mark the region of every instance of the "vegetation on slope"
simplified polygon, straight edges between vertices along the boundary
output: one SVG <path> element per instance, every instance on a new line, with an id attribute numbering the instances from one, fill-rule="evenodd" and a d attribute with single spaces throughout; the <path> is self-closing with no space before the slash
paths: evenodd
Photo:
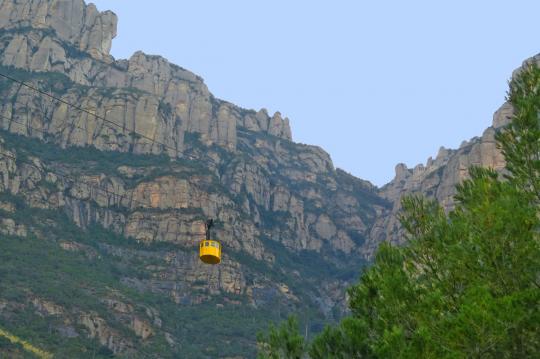
<path id="1" fill-rule="evenodd" d="M 16 195 L 4 191 L 0 196 L 0 202 L 14 206 L 12 211 L 0 210 L 0 219 L 9 219 L 28 229 L 28 235 L 23 237 L 0 234 L 0 327 L 15 336 L 58 357 L 97 358 L 111 357 L 112 352 L 80 324 L 79 316 L 90 313 L 106 320 L 107 326 L 116 333 L 116 337 L 131 341 L 133 350 L 116 357 L 157 357 L 162 358 L 183 356 L 193 358 L 208 358 L 244 355 L 251 357 L 255 355 L 255 333 L 269 321 L 282 319 L 292 310 L 300 310 L 309 332 L 322 330 L 323 317 L 318 308 L 306 294 L 316 286 L 317 280 L 331 274 L 349 276 L 354 274 L 341 272 L 331 264 L 308 254 L 295 254 L 270 239 L 263 239 L 268 251 L 278 258 L 279 265 L 272 266 L 263 261 L 252 258 L 242 252 L 227 251 L 229 255 L 243 265 L 247 279 L 262 275 L 295 289 L 301 294 L 299 307 L 287 307 L 275 293 L 261 293 L 265 302 L 258 307 L 251 305 L 245 296 L 215 295 L 208 301 L 198 304 L 179 304 L 163 293 L 153 293 L 148 289 L 138 290 L 126 284 L 126 279 L 145 280 L 153 277 L 152 267 L 163 265 L 164 258 L 168 252 L 195 254 L 195 249 L 181 244 L 163 242 L 144 244 L 114 233 L 99 226 L 81 229 L 60 210 L 35 208 L 30 205 L 22 192 Z M 80 175 L 104 174 L 122 177 L 117 167 L 125 164 L 145 168 L 145 172 L 133 181 L 145 180 L 164 171 L 179 176 L 185 173 L 201 173 L 200 169 L 187 161 L 171 162 L 165 156 L 141 155 L 97 150 L 91 147 L 62 149 L 56 145 L 38 140 L 1 131 L 1 139 L 6 148 L 16 150 L 19 165 L 31 162 L 31 158 L 38 157 L 51 169 L 58 167 L 75 179 Z M 102 302 L 111 296 L 131 305 L 145 318 L 146 307 L 156 309 L 162 322 L 155 335 L 142 341 L 127 324 Z M 0 357 L 34 357 L 20 345 L 4 338 L 0 343 Z M 33 302 L 35 298 L 59 305 L 64 311 L 60 314 L 40 313 Z M 176 345 L 168 345 L 163 334 L 168 333 L 177 341 Z M 66 336 L 66 327 L 73 327 L 78 336 Z M 79 249 L 68 252 L 60 246 L 67 243 Z M 298 279 L 285 274 L 298 271 Z M 50 192 L 59 191 L 51 184 Z M 316 260 L 319 270 L 312 270 Z M 206 284 L 201 282 L 202 292 Z"/>
<path id="2" fill-rule="evenodd" d="M 404 198 L 401 221 L 409 236 L 409 245 L 399 248 L 385 244 L 380 247 L 373 266 L 364 273 L 358 283 L 349 289 L 351 315 L 335 326 L 329 326 L 308 345 L 297 331 L 295 320 L 291 319 L 277 328 L 272 326 L 267 334 L 259 336 L 259 358 L 268 358 L 448 358 L 536 358 L 540 352 L 540 245 L 539 241 L 540 169 L 540 69 L 532 65 L 521 71 L 511 83 L 508 99 L 514 108 L 513 122 L 497 138 L 507 162 L 508 175 L 503 178 L 490 169 L 474 168 L 470 170 L 471 178 L 457 187 L 456 208 L 447 215 L 437 203 L 418 197 Z"/>
<path id="3" fill-rule="evenodd" d="M 145 358 L 175 358 L 180 355 L 192 358 L 205 358 L 243 354 L 254 355 L 254 335 L 261 327 L 261 323 L 278 319 L 279 302 L 259 309 L 244 304 L 239 305 L 229 304 L 219 298 L 199 305 L 178 305 L 166 296 L 145 291 L 138 291 L 125 285 L 122 279 L 148 275 L 144 270 L 151 258 L 146 262 L 136 263 L 111 254 L 107 245 L 119 250 L 129 250 L 135 247 L 148 253 L 161 253 L 163 245 L 140 245 L 97 226 L 86 232 L 77 227 L 62 213 L 52 210 L 46 210 L 27 207 L 22 200 L 16 197 L 3 195 L 0 199 L 18 204 L 15 213 L 0 213 L 2 217 L 11 217 L 33 229 L 37 233 L 48 231 L 43 238 L 30 234 L 26 238 L 0 235 L 0 304 L 8 305 L 0 314 L 1 328 L 15 336 L 58 357 L 73 358 L 104 358 L 112 356 L 112 352 L 97 340 L 78 335 L 70 337 L 62 334 L 68 321 L 79 333 L 86 333 L 88 329 L 82 328 L 76 319 L 83 313 L 91 313 L 106 319 L 108 326 L 122 338 L 132 342 L 134 351 L 116 357 Z M 157 308 L 162 323 L 160 330 L 148 340 L 142 341 L 113 313 L 103 304 L 103 300 L 112 296 L 134 305 L 134 313 L 145 317 L 146 308 Z M 43 316 L 32 302 L 35 297 L 61 306 L 63 313 Z M 66 241 L 83 245 L 81 251 L 71 252 L 61 249 L 59 243 Z M 15 343 L 0 342 L 0 356 L 9 354 Z M 170 333 L 179 343 L 172 347 L 164 340 L 164 332 Z M 242 297 L 229 299 L 243 301 Z"/>

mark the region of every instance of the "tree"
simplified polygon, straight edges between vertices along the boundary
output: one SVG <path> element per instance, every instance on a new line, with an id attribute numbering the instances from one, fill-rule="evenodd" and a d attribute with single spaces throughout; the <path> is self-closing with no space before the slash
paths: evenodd
<path id="1" fill-rule="evenodd" d="M 322 333 L 313 340 L 309 349 L 309 356 L 313 359 L 345 359 L 368 358 L 372 357 L 371 352 L 366 340 L 367 328 L 362 320 L 352 317 L 348 317 L 343 319 L 339 325 L 333 327 L 328 325 Z"/>
<path id="2" fill-rule="evenodd" d="M 305 358 L 306 347 L 305 346 L 304 339 L 299 333 L 297 317 L 290 316 L 287 321 L 283 323 L 277 328 L 271 323 L 268 335 L 260 333 L 257 338 L 259 350 L 258 359 L 300 359 Z"/>
<path id="3" fill-rule="evenodd" d="M 510 83 L 510 87 L 507 97 L 508 102 L 512 105 L 514 114 L 511 122 L 504 131 L 498 134 L 497 139 L 507 162 L 506 167 L 511 174 L 510 179 L 516 182 L 535 197 L 536 203 L 540 203 L 540 80 L 540 68 L 534 63 L 524 67 Z"/>
<path id="4" fill-rule="evenodd" d="M 540 70 L 533 64 L 521 71 L 511 83 L 508 98 L 514 109 L 513 121 L 497 138 L 506 160 L 508 173 L 503 177 L 490 169 L 470 168 L 470 179 L 457 186 L 456 208 L 447 215 L 436 202 L 417 196 L 405 198 L 400 220 L 407 233 L 408 244 L 401 248 L 382 243 L 371 267 L 364 272 L 358 283 L 349 289 L 351 315 L 336 326 L 326 328 L 310 345 L 309 353 L 312 358 L 525 358 L 537 356 L 540 351 L 540 256 L 539 226 L 540 222 Z M 274 334 L 276 348 L 280 347 L 280 337 Z M 294 338 L 294 333 L 287 331 L 287 336 Z"/>

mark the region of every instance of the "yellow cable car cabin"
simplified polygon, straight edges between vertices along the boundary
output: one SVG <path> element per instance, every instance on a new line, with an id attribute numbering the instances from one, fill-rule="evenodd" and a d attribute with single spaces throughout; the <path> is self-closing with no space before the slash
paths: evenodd
<path id="1" fill-rule="evenodd" d="M 211 264 L 219 264 L 221 260 L 221 246 L 219 242 L 211 240 L 204 240 L 200 242 L 200 258 L 204 263 Z"/>
<path id="2" fill-rule="evenodd" d="M 210 230 L 213 225 L 213 220 L 211 219 L 206 222 L 206 239 L 200 242 L 199 247 L 199 256 L 202 262 L 209 264 L 219 264 L 221 261 L 221 244 L 217 241 L 210 239 Z"/>

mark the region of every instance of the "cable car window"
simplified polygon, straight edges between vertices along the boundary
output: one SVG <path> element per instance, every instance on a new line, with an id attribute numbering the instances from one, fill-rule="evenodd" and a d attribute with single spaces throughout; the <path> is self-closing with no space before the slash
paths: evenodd
<path id="1" fill-rule="evenodd" d="M 205 242 L 205 246 L 208 247 L 209 246 L 209 242 Z"/>

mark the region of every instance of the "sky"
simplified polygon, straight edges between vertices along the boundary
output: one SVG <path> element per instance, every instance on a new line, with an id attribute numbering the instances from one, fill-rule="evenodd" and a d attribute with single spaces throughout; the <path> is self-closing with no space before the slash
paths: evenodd
<path id="1" fill-rule="evenodd" d="M 276 110 L 290 119 L 294 141 L 319 146 L 329 152 L 336 166 L 380 186 L 393 179 L 395 165 L 401 162 L 413 167 L 436 155 L 440 147 L 457 148 L 463 140 L 478 136 L 491 124 L 493 112 L 503 103 L 511 73 L 526 59 L 540 52 L 538 20 L 540 0 L 501 1 L 497 0 L 408 1 L 318 0 L 190 0 L 93 0 L 100 11 L 111 10 L 119 16 L 118 35 L 113 41 L 112 53 L 115 58 L 128 58 L 136 51 L 159 55 L 203 77 L 211 92 L 217 97 L 248 109 L 267 108 L 271 116 Z"/>

